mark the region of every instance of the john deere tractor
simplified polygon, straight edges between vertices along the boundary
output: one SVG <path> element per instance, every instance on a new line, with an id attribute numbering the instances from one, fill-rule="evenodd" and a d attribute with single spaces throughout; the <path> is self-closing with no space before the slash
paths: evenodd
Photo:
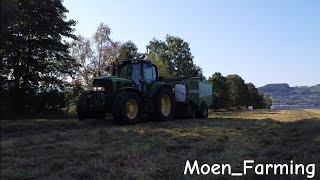
<path id="1" fill-rule="evenodd" d="M 120 61 L 112 65 L 112 76 L 107 76 L 97 77 L 93 79 L 93 90 L 84 92 L 79 99 L 77 107 L 77 115 L 80 121 L 87 118 L 105 118 L 106 113 L 111 113 L 115 121 L 126 124 L 135 124 L 141 121 L 144 115 L 148 115 L 151 119 L 159 121 L 171 120 L 175 116 L 180 116 L 175 112 L 176 108 L 185 110 L 181 115 L 188 114 L 190 110 L 199 117 L 207 117 L 208 107 L 212 101 L 211 95 L 212 91 L 211 85 L 207 86 L 204 82 L 205 87 L 203 92 L 202 81 L 195 79 L 189 79 L 185 78 L 177 79 L 168 79 L 158 78 L 157 66 L 148 60 L 135 59 L 131 60 Z M 202 90 L 199 91 L 200 85 Z"/>

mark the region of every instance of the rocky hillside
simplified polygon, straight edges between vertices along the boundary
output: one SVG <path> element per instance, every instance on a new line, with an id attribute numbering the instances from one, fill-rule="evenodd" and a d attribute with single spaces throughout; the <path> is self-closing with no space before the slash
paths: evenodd
<path id="1" fill-rule="evenodd" d="M 306 86 L 295 87 L 291 87 L 287 84 L 283 83 L 284 84 L 269 84 L 259 88 L 260 91 L 272 97 L 273 103 L 275 105 L 292 105 L 299 106 L 320 107 L 320 84 L 313 86 L 310 87 Z"/>

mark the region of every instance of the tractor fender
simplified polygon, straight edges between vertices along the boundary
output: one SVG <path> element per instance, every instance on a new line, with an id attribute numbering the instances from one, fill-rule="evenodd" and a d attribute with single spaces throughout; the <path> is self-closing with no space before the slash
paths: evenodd
<path id="1" fill-rule="evenodd" d="M 155 97 L 162 88 L 166 87 L 170 89 L 172 89 L 169 85 L 163 82 L 157 82 L 153 83 L 148 94 L 149 99 L 150 98 Z"/>
<path id="2" fill-rule="evenodd" d="M 142 97 L 142 94 L 137 88 L 133 87 L 122 87 L 124 88 L 120 88 L 118 93 L 117 94 L 121 92 L 128 91 L 134 92 L 138 94 L 139 94 L 140 97 Z"/>

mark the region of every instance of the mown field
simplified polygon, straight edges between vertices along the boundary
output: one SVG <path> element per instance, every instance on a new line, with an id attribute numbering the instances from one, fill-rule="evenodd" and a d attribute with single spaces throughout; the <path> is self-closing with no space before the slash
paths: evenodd
<path id="1" fill-rule="evenodd" d="M 231 176 L 215 176 L 211 175 L 203 176 L 184 176 L 183 171 L 186 160 L 198 160 L 198 162 L 211 164 L 218 163 L 227 163 L 232 165 L 232 171 L 242 172 L 243 159 L 252 159 L 260 163 L 289 163 L 290 159 L 295 162 L 304 164 L 315 163 L 317 172 L 315 179 L 320 179 L 320 110 L 292 110 L 272 111 L 263 110 L 259 111 L 221 112 L 211 114 L 209 119 L 202 120 L 198 119 L 180 119 L 168 122 L 147 122 L 136 125 L 125 126 L 113 125 L 107 121 L 94 121 L 80 122 L 76 120 L 1 120 L 1 179 L 229 179 Z M 291 176 L 263 177 L 267 179 L 305 179 L 306 175 L 301 176 Z M 247 176 L 241 177 L 247 179 L 263 178 L 250 172 Z"/>

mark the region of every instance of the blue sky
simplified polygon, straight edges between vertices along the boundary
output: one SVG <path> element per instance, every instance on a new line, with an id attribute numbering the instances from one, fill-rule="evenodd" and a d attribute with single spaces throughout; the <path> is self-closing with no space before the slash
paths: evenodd
<path id="1" fill-rule="evenodd" d="M 287 83 L 292 86 L 313 85 L 320 83 L 320 0 L 215 0 L 178 0 L 174 1 L 166 0 L 116 0 L 112 1 L 104 0 L 85 1 L 71 0 L 65 0 L 64 4 L 69 11 L 67 17 L 78 21 L 75 34 L 80 34 L 86 37 L 92 37 L 98 25 L 102 22 L 108 25 L 112 31 L 111 37 L 115 40 L 120 41 L 132 40 L 138 47 L 140 52 L 145 52 L 148 43 L 153 37 L 164 40 L 166 34 L 178 36 L 189 42 L 195 63 L 203 68 L 204 75 L 208 77 L 215 72 L 220 72 L 224 75 L 233 74 L 238 74 L 247 82 L 252 82 L 258 87 L 270 83 Z"/>

